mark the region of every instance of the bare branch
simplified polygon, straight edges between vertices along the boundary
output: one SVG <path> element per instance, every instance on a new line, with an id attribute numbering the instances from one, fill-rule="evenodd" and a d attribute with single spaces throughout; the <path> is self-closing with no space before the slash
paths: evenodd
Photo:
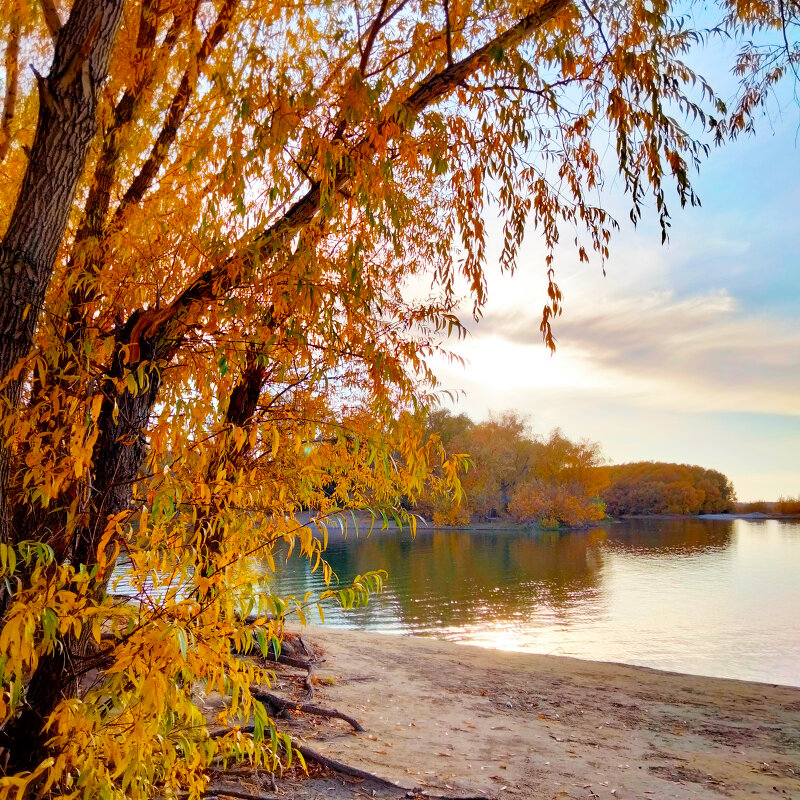
<path id="1" fill-rule="evenodd" d="M 44 16 L 45 22 L 53 38 L 56 38 L 61 29 L 62 24 L 54 3 L 53 0 L 40 0 Z"/>

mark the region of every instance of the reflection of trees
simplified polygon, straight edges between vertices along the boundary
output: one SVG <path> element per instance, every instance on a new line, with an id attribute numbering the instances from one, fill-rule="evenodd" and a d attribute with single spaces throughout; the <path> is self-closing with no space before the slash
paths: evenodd
<path id="1" fill-rule="evenodd" d="M 643 556 L 688 554 L 717 551 L 730 545 L 733 523 L 692 520 L 635 520 L 582 532 L 556 533 L 453 531 L 421 531 L 413 541 L 408 533 L 378 534 L 368 538 L 350 538 L 331 542 L 325 556 L 343 584 L 365 571 L 382 568 L 390 574 L 384 596 L 348 616 L 353 625 L 395 627 L 412 630 L 456 628 L 478 619 L 498 621 L 530 618 L 534 609 L 546 608 L 558 618 L 567 618 L 576 607 L 600 600 L 605 550 Z M 307 589 L 321 589 L 321 575 L 310 575 L 306 562 L 290 563 L 286 576 L 280 578 L 281 590 L 301 594 Z"/>
<path id="2" fill-rule="evenodd" d="M 718 551 L 726 548 L 730 545 L 735 522 L 727 520 L 709 520 L 687 519 L 665 520 L 637 520 L 622 521 L 609 529 L 609 545 L 612 549 L 651 555 L 661 555 L 669 553 L 675 555 L 693 555 L 703 551 Z"/>
<path id="3" fill-rule="evenodd" d="M 500 533 L 489 532 L 441 531 L 420 533 L 415 541 L 402 534 L 331 544 L 325 556 L 343 583 L 368 569 L 383 568 L 389 572 L 388 598 L 405 627 L 416 628 L 434 624 L 440 627 L 457 626 L 477 617 L 502 619 L 518 617 L 533 604 L 543 604 L 555 608 L 572 606 L 582 598 L 597 595 L 599 588 L 599 568 L 603 561 L 598 545 L 606 536 L 600 529 L 588 532 L 538 535 L 519 531 Z"/>

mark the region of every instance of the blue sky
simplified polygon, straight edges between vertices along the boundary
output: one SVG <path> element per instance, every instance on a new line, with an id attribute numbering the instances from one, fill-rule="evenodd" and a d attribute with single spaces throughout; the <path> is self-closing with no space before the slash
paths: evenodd
<path id="1" fill-rule="evenodd" d="M 556 263 L 557 279 L 565 294 L 565 311 L 554 328 L 559 350 L 550 358 L 537 333 L 545 286 L 542 249 L 533 231 L 528 238 L 517 274 L 511 278 L 490 267 L 489 302 L 483 322 L 470 325 L 471 336 L 451 349 L 469 361 L 466 370 L 441 363 L 437 370 L 446 389 L 464 391 L 455 409 L 478 419 L 510 407 L 529 415 L 534 432 L 543 433 L 558 425 L 570 436 L 600 441 L 606 458 L 615 463 L 644 459 L 693 463 L 721 470 L 733 480 L 741 500 L 775 499 L 780 495 L 800 495 L 800 150 L 800 111 L 789 93 L 769 106 L 756 137 L 746 137 L 713 151 L 694 182 L 703 207 L 683 210 L 674 202 L 670 242 L 662 247 L 656 224 L 626 225 L 624 199 L 611 187 L 610 203 L 623 228 L 615 237 L 605 279 L 598 264 L 578 265 L 574 255 L 565 249 Z M 719 77 L 721 62 L 702 58 Z"/>

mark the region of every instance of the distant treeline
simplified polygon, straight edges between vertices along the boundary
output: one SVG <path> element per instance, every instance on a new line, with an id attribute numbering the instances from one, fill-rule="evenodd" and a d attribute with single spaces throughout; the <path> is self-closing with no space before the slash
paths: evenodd
<path id="1" fill-rule="evenodd" d="M 604 467 L 599 444 L 586 440 L 572 442 L 558 428 L 546 436 L 533 435 L 524 417 L 512 411 L 476 424 L 464 414 L 454 415 L 445 410 L 438 410 L 428 415 L 429 432 L 438 436 L 449 453 L 469 455 L 470 466 L 462 477 L 464 495 L 460 503 L 433 497 L 423 498 L 416 509 L 440 525 L 459 525 L 504 518 L 520 522 L 534 522 L 544 527 L 581 526 L 609 515 L 718 513 L 732 510 L 735 499 L 734 487 L 722 473 L 695 466 L 647 462 Z"/>
<path id="2" fill-rule="evenodd" d="M 610 516 L 649 514 L 699 514 L 728 512 L 734 510 L 735 490 L 728 478 L 720 472 L 692 465 L 657 462 L 638 462 L 599 468 L 607 475 L 607 485 L 601 495 Z"/>
<path id="3" fill-rule="evenodd" d="M 739 513 L 761 513 L 773 515 L 785 515 L 796 516 L 800 515 L 800 495 L 795 498 L 781 496 L 778 501 L 763 501 L 739 502 L 735 503 L 735 510 Z"/>

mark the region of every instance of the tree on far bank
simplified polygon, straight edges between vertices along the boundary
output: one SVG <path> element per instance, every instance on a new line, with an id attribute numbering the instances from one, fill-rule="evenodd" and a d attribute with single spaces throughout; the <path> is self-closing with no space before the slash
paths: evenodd
<path id="1" fill-rule="evenodd" d="M 417 509 L 431 516 L 436 525 L 466 525 L 472 522 L 509 518 L 522 522 L 533 522 L 552 527 L 561 525 L 576 526 L 604 517 L 604 507 L 597 496 L 606 483 L 605 474 L 595 468 L 602 462 L 599 444 L 587 441 L 571 442 L 558 428 L 545 438 L 533 436 L 526 418 L 514 411 L 506 411 L 483 422 L 473 423 L 463 415 L 454 417 L 444 410 L 438 410 L 427 420 L 430 432 L 444 431 L 443 440 L 457 427 L 460 432 L 448 440 L 449 451 L 470 457 L 469 465 L 461 478 L 462 496 L 459 502 L 443 497 L 434 502 L 423 496 Z"/>
<path id="2" fill-rule="evenodd" d="M 751 112 L 797 51 L 768 37 L 797 20 L 797 3 L 721 2 L 714 5 L 734 35 L 764 32 L 777 60 L 749 43 L 742 60 L 745 97 L 731 115 L 686 63 L 702 36 L 662 1 L 418 2 L 403 0 L 307 5 L 255 0 L 3 0 L 0 28 L 4 62 L 0 122 L 0 717 L 5 777 L 0 778 L 0 797 L 202 797 L 211 765 L 239 758 L 274 768 L 288 744 L 251 688 L 268 676 L 239 653 L 282 637 L 284 620 L 312 600 L 279 598 L 269 589 L 278 545 L 294 549 L 331 576 L 320 551 L 327 519 L 359 507 L 402 516 L 407 498 L 458 494 L 461 463 L 424 430 L 420 414 L 439 397 L 430 362 L 448 333 L 459 334 L 458 293 L 465 283 L 477 318 L 486 304 L 486 214 L 500 215 L 503 227 L 501 268 L 514 271 L 526 229 L 544 242 L 542 336 L 554 348 L 552 324 L 563 306 L 553 258 L 559 242 L 574 240 L 576 260 L 606 259 L 614 222 L 601 200 L 609 172 L 629 194 L 633 223 L 652 205 L 665 239 L 672 203 L 695 205 L 691 175 L 713 139 L 749 128 Z M 196 684 L 230 699 L 217 719 L 206 721 L 193 700 Z M 123 568 L 136 597 L 125 604 L 114 597 L 112 577 Z M 323 599 L 363 597 L 378 578 L 373 575 Z M 407 291 L 411 283 L 432 287 L 424 298 Z M 300 516 L 304 509 L 320 509 L 312 527 Z"/>
<path id="3" fill-rule="evenodd" d="M 694 514 L 717 513 L 731 511 L 736 498 L 734 486 L 727 477 L 718 471 L 690 465 L 658 462 L 638 462 L 627 464 L 609 466 L 602 469 L 607 481 L 607 487 L 600 493 L 610 515 L 650 514 Z"/>
<path id="4" fill-rule="evenodd" d="M 535 521 L 546 527 L 577 526 L 602 519 L 606 514 L 605 506 L 599 499 L 600 492 L 608 485 L 606 475 L 598 468 L 603 462 L 600 446 L 596 443 L 585 440 L 575 443 L 566 438 L 557 428 L 546 439 L 536 443 L 534 459 L 527 477 L 515 486 L 508 508 L 510 515 L 518 521 Z"/>

